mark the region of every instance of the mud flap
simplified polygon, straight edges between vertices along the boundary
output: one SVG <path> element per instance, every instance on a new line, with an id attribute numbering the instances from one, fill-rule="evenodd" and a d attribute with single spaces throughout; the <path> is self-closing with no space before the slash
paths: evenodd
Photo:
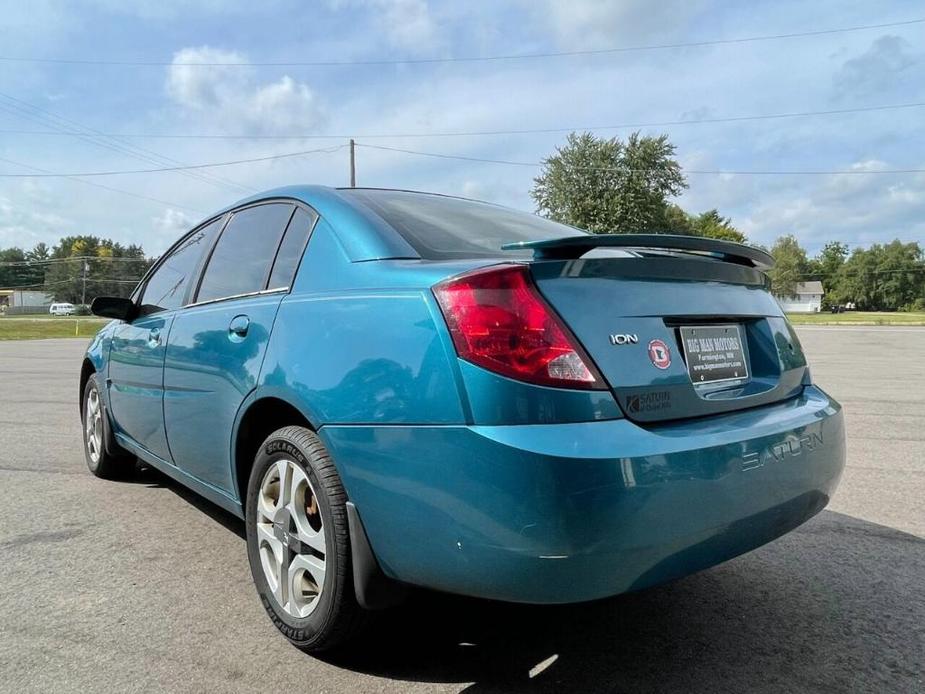
<path id="1" fill-rule="evenodd" d="M 394 606 L 402 602 L 407 594 L 407 586 L 387 577 L 382 571 L 374 555 L 358 512 L 354 504 L 347 500 L 346 505 L 350 538 L 354 586 L 357 601 L 364 609 L 379 610 Z"/>

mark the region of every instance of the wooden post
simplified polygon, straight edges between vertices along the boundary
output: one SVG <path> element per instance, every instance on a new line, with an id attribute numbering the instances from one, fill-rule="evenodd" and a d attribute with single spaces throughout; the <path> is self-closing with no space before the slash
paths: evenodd
<path id="1" fill-rule="evenodd" d="M 350 187 L 355 189 L 356 185 L 356 179 L 355 156 L 355 141 L 351 138 L 349 143 L 350 169 Z"/>

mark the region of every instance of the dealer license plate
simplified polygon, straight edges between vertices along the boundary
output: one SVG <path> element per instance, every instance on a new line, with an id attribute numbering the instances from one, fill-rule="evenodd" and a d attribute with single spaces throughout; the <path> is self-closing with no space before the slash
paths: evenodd
<path id="1" fill-rule="evenodd" d="M 685 354 L 689 376 L 694 384 L 704 384 L 747 379 L 749 374 L 747 361 L 743 345 L 743 333 L 740 325 L 734 324 L 681 327 L 680 332 Z"/>

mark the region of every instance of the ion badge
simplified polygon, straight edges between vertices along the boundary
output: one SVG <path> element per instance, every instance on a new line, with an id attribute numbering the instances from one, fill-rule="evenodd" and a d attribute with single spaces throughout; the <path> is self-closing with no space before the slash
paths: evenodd
<path id="1" fill-rule="evenodd" d="M 658 368 L 663 370 L 668 368 L 671 363 L 670 349 L 666 343 L 659 339 L 654 339 L 648 343 L 648 351 L 649 357 L 653 365 Z"/>

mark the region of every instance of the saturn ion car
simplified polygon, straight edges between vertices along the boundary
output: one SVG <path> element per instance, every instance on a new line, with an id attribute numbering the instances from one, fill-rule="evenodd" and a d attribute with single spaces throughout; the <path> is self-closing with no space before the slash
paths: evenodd
<path id="1" fill-rule="evenodd" d="M 845 462 L 841 407 L 814 383 L 797 337 L 769 291 L 770 256 L 754 247 L 695 237 L 627 234 L 592 235 L 530 214 L 461 198 L 394 190 L 295 186 L 255 196 L 214 215 L 185 235 L 156 262 L 130 298 L 96 298 L 92 312 L 115 319 L 93 339 L 81 367 L 80 390 L 85 452 L 90 471 L 101 477 L 120 477 L 140 459 L 245 521 L 249 562 L 259 598 L 274 624 L 293 644 L 312 652 L 346 641 L 374 610 L 398 604 L 409 585 L 502 601 L 543 604 L 589 601 L 651 586 L 715 565 L 771 541 L 806 521 L 828 504 Z"/>

